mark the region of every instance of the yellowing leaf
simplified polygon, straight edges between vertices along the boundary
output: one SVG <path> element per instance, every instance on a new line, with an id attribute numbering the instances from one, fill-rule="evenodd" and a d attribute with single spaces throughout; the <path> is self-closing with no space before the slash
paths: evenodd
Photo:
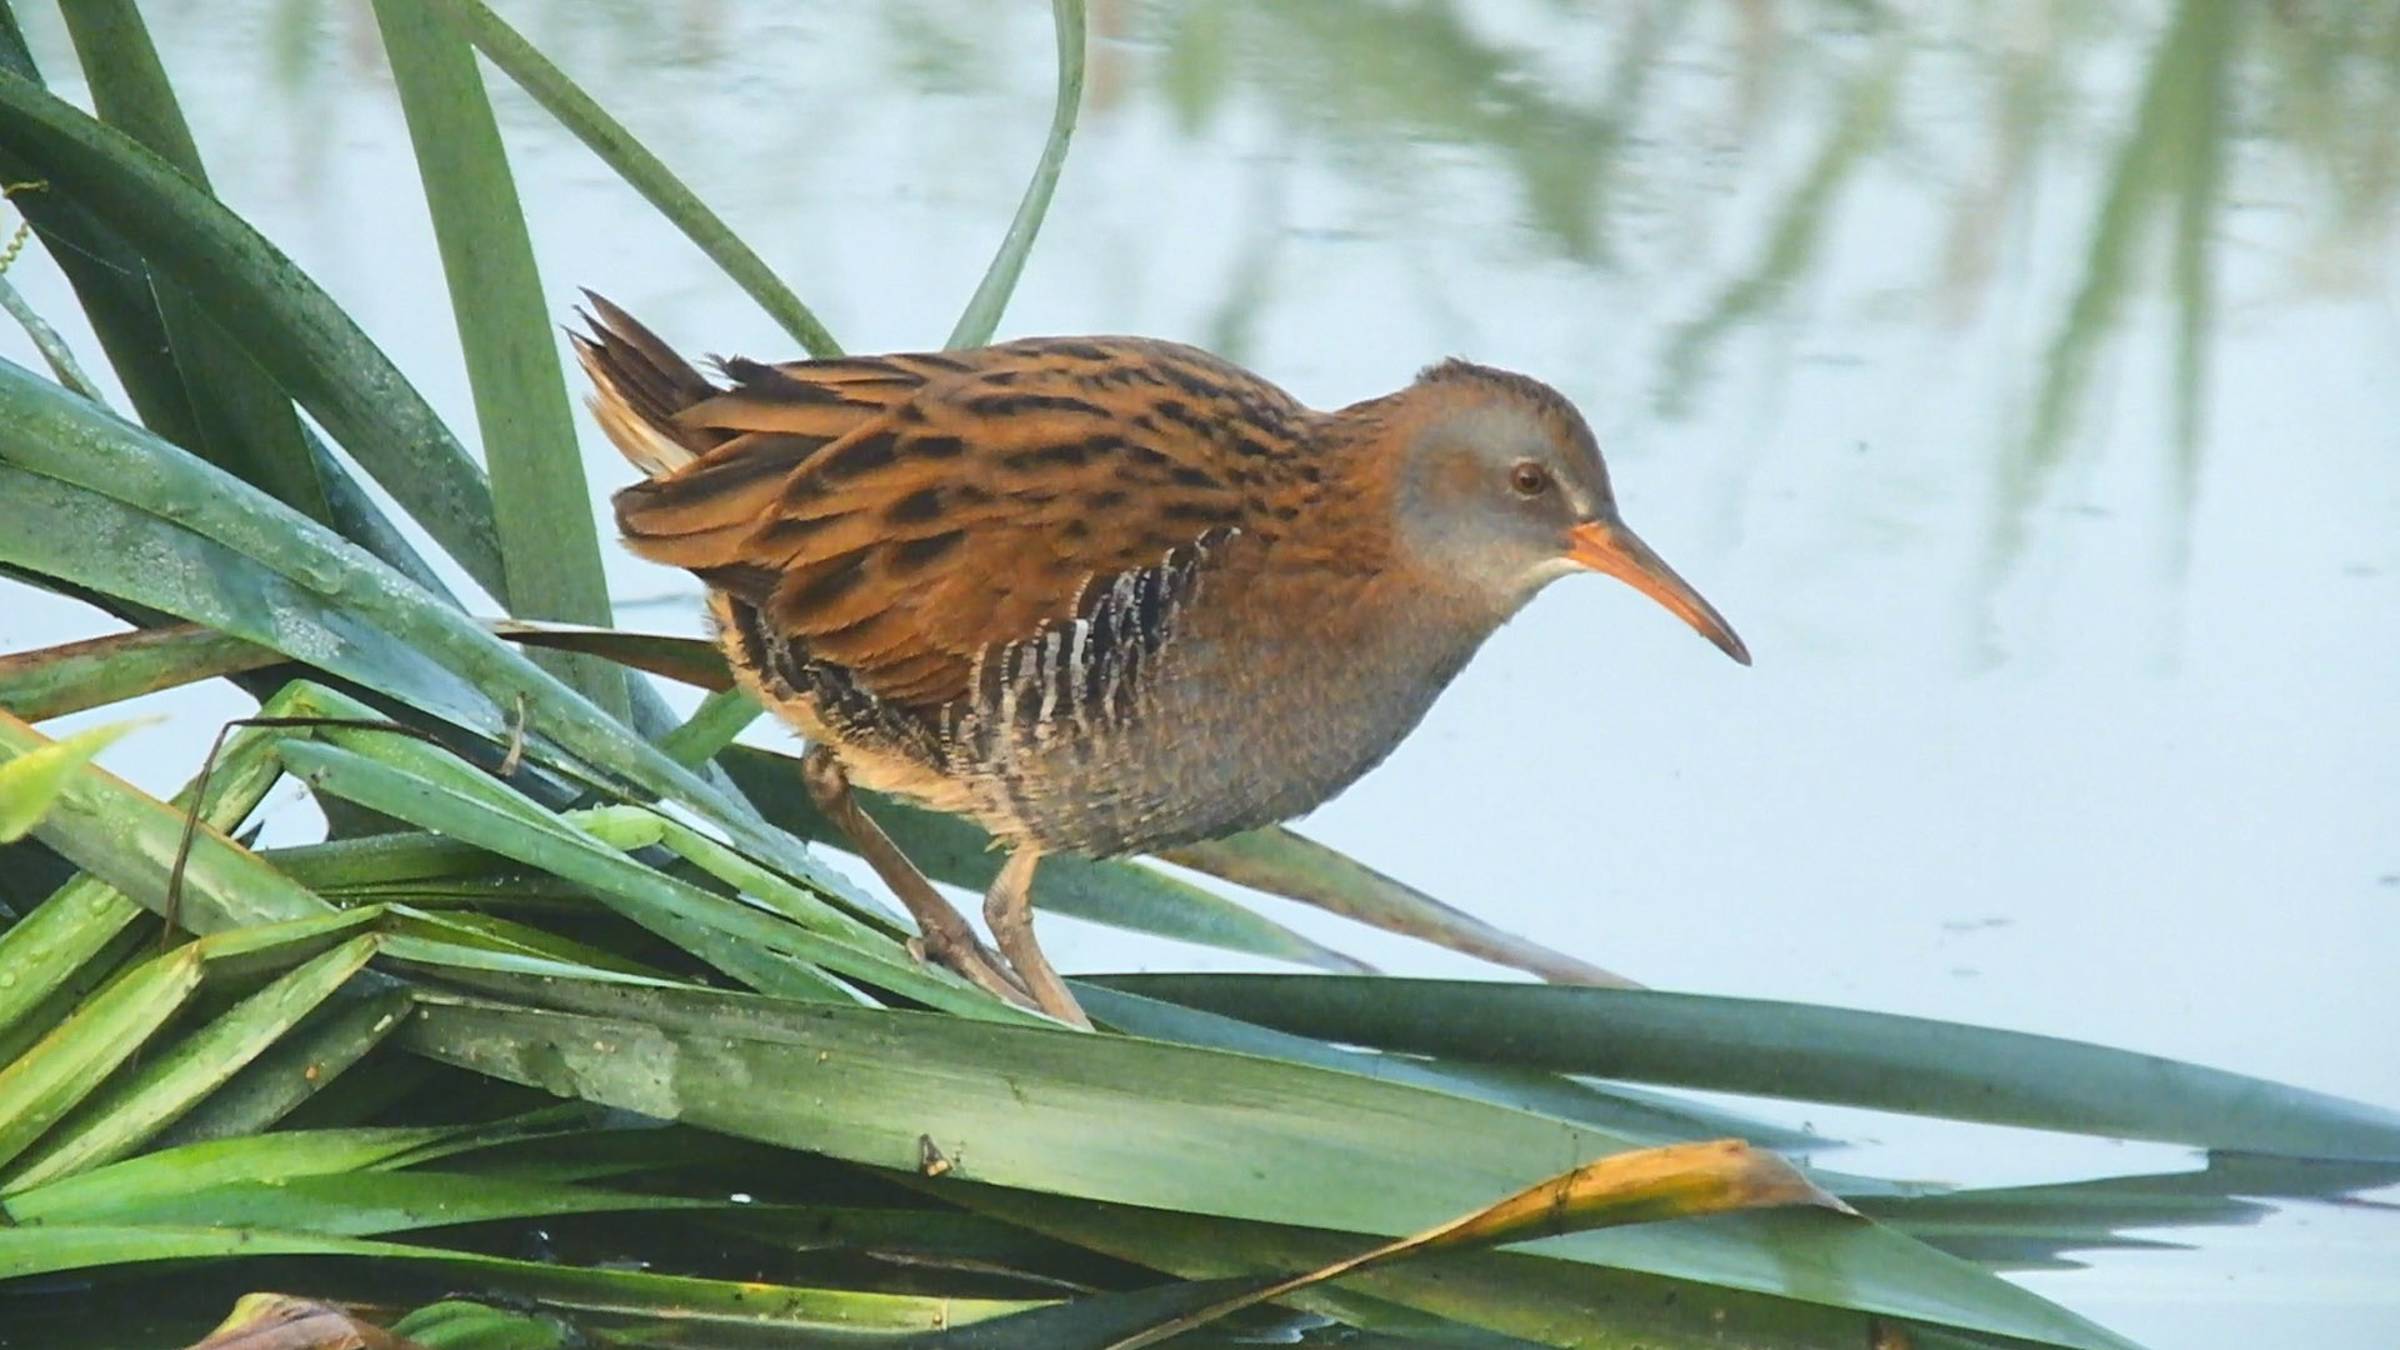
<path id="1" fill-rule="evenodd" d="M 1485 1209 L 1357 1259 L 1360 1264 L 1417 1252 L 1513 1242 L 1584 1229 L 1778 1206 L 1813 1205 L 1855 1215 L 1848 1205 L 1817 1187 L 1780 1156 L 1735 1138 L 1645 1149 L 1603 1158 L 1519 1192 Z"/>
<path id="2" fill-rule="evenodd" d="M 98 726 L 42 746 L 0 764 L 0 845 L 22 839 L 47 815 L 65 788 L 69 775 L 119 738 L 138 727 L 161 719 L 140 718 Z"/>
<path id="3" fill-rule="evenodd" d="M 1816 1186 L 1778 1155 L 1734 1138 L 1637 1150 L 1602 1158 L 1522 1190 L 1475 1212 L 1309 1272 L 1265 1282 L 1111 1343 L 1109 1350 L 1139 1350 L 1242 1309 L 1375 1266 L 1430 1253 L 1525 1241 L 1572 1231 L 1769 1207 L 1811 1205 L 1855 1217 L 1856 1210 Z"/>

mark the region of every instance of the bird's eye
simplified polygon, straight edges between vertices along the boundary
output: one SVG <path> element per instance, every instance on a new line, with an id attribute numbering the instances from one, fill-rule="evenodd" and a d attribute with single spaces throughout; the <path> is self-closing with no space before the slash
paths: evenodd
<path id="1" fill-rule="evenodd" d="M 1529 498 L 1540 496 L 1551 487 L 1551 475 L 1543 466 L 1533 460 L 1519 461 L 1511 470 L 1509 479 L 1511 488 L 1521 496 Z"/>

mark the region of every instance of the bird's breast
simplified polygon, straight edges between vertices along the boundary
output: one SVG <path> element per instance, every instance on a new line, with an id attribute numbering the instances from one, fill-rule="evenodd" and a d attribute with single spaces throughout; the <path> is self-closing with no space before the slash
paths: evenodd
<path id="1" fill-rule="evenodd" d="M 1024 838 L 1049 848 L 1103 856 L 1161 849 L 1287 820 L 1321 805 L 1380 762 L 1414 726 L 1488 633 L 1489 625 L 1419 613 L 1380 594 L 1370 578 L 1314 578 L 1302 585 L 1272 575 L 1229 579 L 1179 620 L 1104 715 L 1038 733 L 1029 722 L 1005 751 L 985 757 L 995 768 L 995 788 Z"/>

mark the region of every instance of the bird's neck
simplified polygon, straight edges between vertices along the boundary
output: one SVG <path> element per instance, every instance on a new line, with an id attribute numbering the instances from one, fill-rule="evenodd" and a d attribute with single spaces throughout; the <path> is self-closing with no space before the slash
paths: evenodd
<path id="1" fill-rule="evenodd" d="M 1360 746 L 1375 761 L 1409 731 L 1508 614 L 1494 612 L 1478 598 L 1431 586 L 1402 568 L 1389 567 L 1328 578 L 1320 575 L 1311 586 L 1280 598 L 1271 585 L 1257 594 L 1253 621 L 1280 613 L 1274 645 L 1281 647 L 1276 678 L 1287 683 L 1286 694 L 1334 724 L 1324 729 L 1337 739 Z"/>
<path id="2" fill-rule="evenodd" d="M 1396 678 L 1411 679 L 1431 686 L 1426 701 L 1444 688 L 1496 629 L 1520 607 L 1484 592 L 1446 584 L 1446 579 L 1427 575 L 1395 558 L 1380 571 L 1358 585 L 1344 624 L 1357 630 L 1357 646 L 1378 651 Z"/>
<path id="3" fill-rule="evenodd" d="M 1308 501 L 1307 509 L 1267 544 L 1268 561 L 1246 606 L 1261 627 L 1297 634 L 1322 656 L 1326 679 L 1390 685 L 1378 691 L 1395 706 L 1412 705 L 1408 725 L 1494 631 L 1531 597 L 1499 592 L 1421 562 L 1400 529 L 1401 496 L 1393 438 L 1405 434 L 1409 407 L 1400 394 L 1363 402 L 1319 418 L 1294 463 L 1315 466 L 1308 483 L 1291 485 Z"/>
<path id="4" fill-rule="evenodd" d="M 1180 803 L 1173 840 L 1213 837 L 1306 813 L 1380 762 L 1415 725 L 1492 629 L 1488 616 L 1459 612 L 1454 603 L 1385 569 L 1329 574 L 1287 567 L 1288 560 L 1265 547 L 1209 585 L 1155 669 L 1139 734 L 1149 738 L 1137 757 L 1152 780 L 1171 783 Z"/>

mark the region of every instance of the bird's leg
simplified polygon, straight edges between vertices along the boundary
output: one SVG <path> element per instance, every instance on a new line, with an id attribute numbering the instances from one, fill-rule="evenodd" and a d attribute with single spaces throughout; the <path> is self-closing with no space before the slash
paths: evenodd
<path id="1" fill-rule="evenodd" d="M 1092 1025 L 1038 946 L 1033 930 L 1029 890 L 1042 853 L 1032 845 L 1020 845 L 1010 856 L 985 896 L 984 913 L 994 940 L 1042 1011 L 1072 1026 L 1087 1029 Z"/>
<path id="2" fill-rule="evenodd" d="M 845 771 L 828 747 L 816 744 L 802 758 L 802 780 L 816 805 L 850 841 L 855 849 L 901 901 L 918 924 L 924 954 L 984 990 L 1019 1006 L 1036 1006 L 1022 987 L 977 938 L 965 919 L 935 888 L 858 804 Z"/>

